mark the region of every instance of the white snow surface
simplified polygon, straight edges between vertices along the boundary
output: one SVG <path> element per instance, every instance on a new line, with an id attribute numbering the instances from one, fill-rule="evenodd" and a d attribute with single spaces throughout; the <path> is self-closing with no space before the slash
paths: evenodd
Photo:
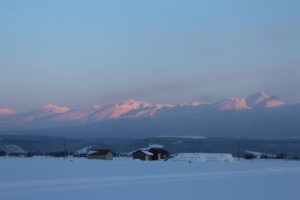
<path id="1" fill-rule="evenodd" d="M 201 161 L 205 162 L 207 161 L 224 162 L 234 162 L 235 160 L 231 154 L 227 154 L 211 153 L 180 153 L 176 155 L 175 155 L 173 159 L 173 160 L 180 161 L 190 161 L 188 162 L 195 161 Z"/>
<path id="2" fill-rule="evenodd" d="M 195 200 L 279 200 L 287 199 L 298 200 L 300 195 L 299 185 L 300 175 L 300 162 L 294 161 L 272 160 L 262 160 L 234 162 L 197 162 L 153 161 L 140 161 L 127 158 L 117 158 L 112 161 L 96 160 L 90 160 L 83 158 L 69 158 L 65 159 L 37 157 L 31 158 L 7 158 L 0 158 L 0 199 L 19 200 L 29 199 L 34 200 L 51 200 L 55 199 L 66 200 L 104 199 L 115 200 L 151 200 L 155 199 L 178 200 L 184 199 Z"/>

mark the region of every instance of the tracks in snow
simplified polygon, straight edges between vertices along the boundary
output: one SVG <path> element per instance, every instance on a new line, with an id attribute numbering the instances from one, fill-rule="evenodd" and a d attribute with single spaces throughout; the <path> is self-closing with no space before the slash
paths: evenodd
<path id="1" fill-rule="evenodd" d="M 286 171 L 292 171 L 296 170 L 300 171 L 300 168 L 275 168 L 273 169 L 247 170 L 236 171 L 210 172 L 190 173 L 147 175 L 118 176 L 105 177 L 89 178 L 65 179 L 43 180 L 39 180 L 17 181 L 0 183 L 0 197 L 7 194 L 16 193 L 32 193 L 51 190 L 55 191 L 64 190 L 69 190 L 86 189 L 96 187 L 109 187 L 126 185 L 131 184 L 143 184 L 147 183 L 170 182 L 190 181 L 205 180 L 213 179 L 230 178 L 236 178 L 240 177 L 253 176 L 263 174 L 273 174 L 280 173 Z"/>

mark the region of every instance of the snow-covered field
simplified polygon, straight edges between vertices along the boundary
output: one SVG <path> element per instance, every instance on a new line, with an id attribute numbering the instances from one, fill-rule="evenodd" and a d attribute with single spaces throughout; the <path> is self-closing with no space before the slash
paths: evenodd
<path id="1" fill-rule="evenodd" d="M 88 160 L 83 158 L 69 159 L 47 158 L 37 157 L 35 158 L 0 158 L 0 199 L 15 200 L 59 200 L 116 199 L 141 200 L 166 199 L 175 200 L 179 199 L 200 200 L 298 200 L 300 196 L 299 184 L 300 180 L 300 162 L 292 161 L 268 160 L 232 162 L 228 163 L 220 162 L 208 162 L 160 161 L 143 162 L 124 158 L 116 159 L 112 161 Z"/>

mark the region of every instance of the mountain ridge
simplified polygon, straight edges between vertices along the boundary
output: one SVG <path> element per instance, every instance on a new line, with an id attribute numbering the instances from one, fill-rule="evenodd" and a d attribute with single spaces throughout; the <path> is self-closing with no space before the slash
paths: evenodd
<path id="1" fill-rule="evenodd" d="M 171 104 L 153 104 L 134 100 L 133 99 L 118 103 L 106 105 L 97 105 L 89 109 L 79 110 L 71 109 L 67 107 L 48 104 L 38 109 L 25 113 L 20 113 L 0 117 L 0 133 L 17 134 L 49 135 L 54 136 L 85 137 L 149 137 L 162 135 L 181 136 L 189 135 L 209 137 L 234 137 L 257 138 L 300 138 L 300 104 L 288 104 L 275 97 L 262 92 L 246 97 L 230 98 L 213 103 L 200 102 L 186 102 L 182 104 L 175 105 Z"/>
<path id="2" fill-rule="evenodd" d="M 117 103 L 105 105 L 96 105 L 89 109 L 84 109 L 80 110 L 76 109 L 70 109 L 69 107 L 52 104 L 47 104 L 35 110 L 24 113 L 17 113 L 15 110 L 6 108 L 0 108 L 0 128 L 43 128 L 78 125 L 104 121 L 106 120 L 126 118 L 132 119 L 132 118 L 155 117 L 158 111 L 166 109 L 175 109 L 183 107 L 193 108 L 204 107 L 209 107 L 216 111 L 228 111 L 264 109 L 279 107 L 287 105 L 288 104 L 264 92 L 260 92 L 246 97 L 229 98 L 213 103 L 199 101 L 189 102 L 184 102 L 176 105 L 172 104 L 154 104 L 132 99 Z"/>

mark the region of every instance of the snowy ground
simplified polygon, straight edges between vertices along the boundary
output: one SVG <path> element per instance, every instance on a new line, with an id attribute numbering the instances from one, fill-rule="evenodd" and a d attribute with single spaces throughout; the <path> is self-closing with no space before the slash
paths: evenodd
<path id="1" fill-rule="evenodd" d="M 129 159 L 118 159 L 111 161 L 89 160 L 82 158 L 69 160 L 36 157 L 38 158 L 0 158 L 0 199 L 15 200 L 22 200 L 26 199 L 31 200 L 48 200 L 107 199 L 128 199 L 133 200 L 137 199 L 141 200 L 166 199 L 175 200 L 180 199 L 199 200 L 282 200 L 287 199 L 291 200 L 300 198 L 299 182 L 300 180 L 300 162 L 275 160 L 245 161 L 229 163 L 213 162 L 193 162 L 193 163 L 173 161 L 150 162 L 136 161 Z"/>

